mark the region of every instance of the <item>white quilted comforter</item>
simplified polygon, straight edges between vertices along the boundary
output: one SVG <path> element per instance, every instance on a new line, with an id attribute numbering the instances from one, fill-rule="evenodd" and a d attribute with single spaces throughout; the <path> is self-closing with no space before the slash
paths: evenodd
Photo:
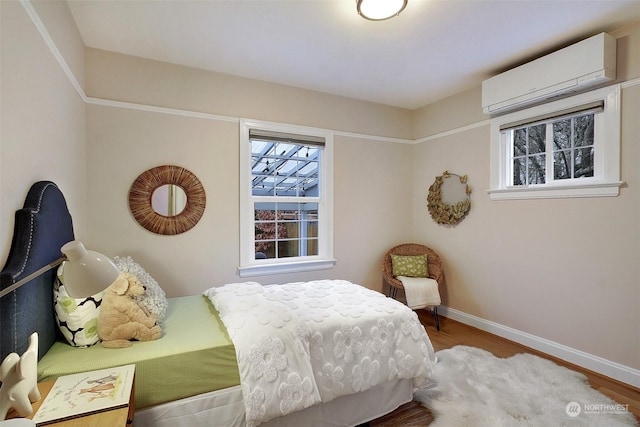
<path id="1" fill-rule="evenodd" d="M 360 392 L 390 380 L 413 378 L 415 387 L 421 387 L 430 376 L 435 360 L 433 347 L 415 312 L 404 305 L 379 293 L 344 280 L 321 280 L 316 281 L 264 286 L 255 282 L 237 283 L 211 288 L 205 292 L 217 309 L 235 346 L 246 410 L 247 426 L 255 426 L 272 418 L 300 410 L 321 402 L 327 402 L 339 396 Z"/>

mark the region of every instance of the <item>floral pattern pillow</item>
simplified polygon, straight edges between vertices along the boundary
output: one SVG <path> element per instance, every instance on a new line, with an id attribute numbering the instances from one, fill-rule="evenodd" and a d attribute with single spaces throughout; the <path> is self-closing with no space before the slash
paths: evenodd
<path id="1" fill-rule="evenodd" d="M 135 261 L 129 256 L 116 256 L 113 260 L 121 273 L 130 273 L 137 277 L 138 281 L 145 286 L 146 290 L 144 294 L 134 298 L 138 303 L 144 309 L 156 318 L 160 322 L 165 318 L 168 305 L 166 294 L 155 279 L 150 274 L 144 270 L 142 266 Z"/>
<path id="2" fill-rule="evenodd" d="M 397 255 L 391 254 L 392 264 L 393 276 L 418 277 L 428 277 L 427 256 L 428 255 L 406 256 Z"/>

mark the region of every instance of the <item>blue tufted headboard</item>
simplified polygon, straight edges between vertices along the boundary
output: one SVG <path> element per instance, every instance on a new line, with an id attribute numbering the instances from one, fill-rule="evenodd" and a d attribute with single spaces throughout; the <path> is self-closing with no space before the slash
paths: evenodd
<path id="1" fill-rule="evenodd" d="M 62 245 L 74 239 L 72 220 L 63 194 L 53 182 L 41 181 L 34 184 L 29 190 L 23 208 L 16 211 L 14 232 L 8 258 L 0 276 L 0 289 L 4 289 L 62 256 L 60 249 Z M 56 272 L 55 268 L 33 279 L 21 287 L 0 299 L 0 362 L 11 352 L 22 354 L 28 346 L 28 338 L 35 331 L 39 332 L 39 360 L 57 339 L 57 327 L 55 321 L 53 303 L 53 285 Z"/>

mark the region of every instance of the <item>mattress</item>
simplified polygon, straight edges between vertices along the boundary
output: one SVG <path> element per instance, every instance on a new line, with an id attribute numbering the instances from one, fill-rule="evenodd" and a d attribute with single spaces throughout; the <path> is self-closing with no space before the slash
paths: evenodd
<path id="1" fill-rule="evenodd" d="M 197 295 L 170 299 L 166 317 L 163 322 L 163 336 L 158 340 L 147 342 L 134 342 L 130 348 L 108 349 L 99 344 L 86 348 L 76 348 L 62 342 L 56 342 L 38 363 L 38 381 L 48 381 L 64 375 L 134 363 L 136 367 L 135 404 L 137 409 L 238 385 L 240 381 L 234 347 L 214 307 L 206 297 Z"/>

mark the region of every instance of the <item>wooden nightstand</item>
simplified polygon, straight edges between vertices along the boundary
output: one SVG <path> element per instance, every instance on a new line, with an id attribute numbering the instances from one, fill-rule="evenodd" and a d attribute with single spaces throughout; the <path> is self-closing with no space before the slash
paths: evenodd
<path id="1" fill-rule="evenodd" d="M 135 408 L 134 396 L 135 394 L 135 378 L 133 385 L 128 406 L 96 413 L 50 424 L 46 426 L 75 427 L 103 427 L 107 426 L 120 427 L 132 427 Z M 37 383 L 41 394 L 41 399 L 37 402 L 33 403 L 33 414 L 27 418 L 31 419 L 37 411 L 56 381 L 46 381 L 48 382 Z M 17 417 L 17 414 L 12 410 L 7 417 L 7 419 Z"/>

